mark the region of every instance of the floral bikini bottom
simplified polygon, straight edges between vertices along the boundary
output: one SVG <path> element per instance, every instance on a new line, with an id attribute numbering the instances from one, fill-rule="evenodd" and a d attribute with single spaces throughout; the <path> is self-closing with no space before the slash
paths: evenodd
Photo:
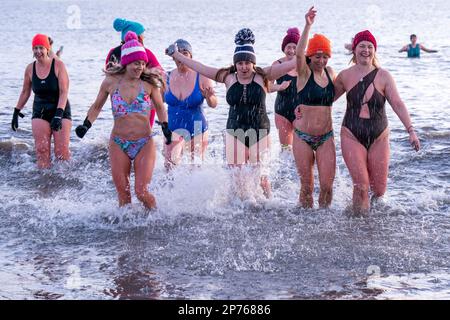
<path id="1" fill-rule="evenodd" d="M 123 152 L 127 154 L 130 159 L 130 160 L 134 160 L 143 147 L 144 147 L 151 138 L 156 135 L 156 131 L 150 135 L 146 137 L 141 138 L 137 140 L 129 140 L 121 138 L 117 136 L 112 137 L 113 141 L 121 148 Z"/>
<path id="2" fill-rule="evenodd" d="M 298 137 L 308 144 L 312 149 L 314 151 L 315 151 L 326 141 L 331 137 L 333 137 L 333 130 L 332 130 L 327 133 L 323 135 L 311 135 L 301 131 L 295 128 L 294 130 Z"/>

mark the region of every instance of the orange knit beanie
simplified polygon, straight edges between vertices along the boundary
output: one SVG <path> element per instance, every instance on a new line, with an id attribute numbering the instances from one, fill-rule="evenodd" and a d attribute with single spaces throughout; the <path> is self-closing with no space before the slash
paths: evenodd
<path id="1" fill-rule="evenodd" d="M 306 56 L 309 57 L 317 53 L 322 53 L 327 54 L 330 58 L 331 56 L 331 43 L 329 39 L 323 35 L 319 34 L 314 34 L 313 38 L 310 39 L 308 44 Z"/>

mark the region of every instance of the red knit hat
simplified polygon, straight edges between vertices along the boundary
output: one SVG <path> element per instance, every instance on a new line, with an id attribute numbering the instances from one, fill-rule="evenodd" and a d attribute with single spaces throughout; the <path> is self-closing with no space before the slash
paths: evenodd
<path id="1" fill-rule="evenodd" d="M 32 48 L 34 48 L 36 46 L 40 46 L 44 47 L 48 50 L 50 50 L 50 46 L 51 48 L 49 41 L 48 36 L 43 34 L 37 34 L 33 37 L 32 44 Z"/>
<path id="2" fill-rule="evenodd" d="M 358 33 L 354 36 L 354 38 L 352 46 L 352 50 L 354 51 L 357 45 L 362 41 L 368 41 L 370 42 L 374 45 L 375 49 L 376 52 L 377 48 L 377 43 L 375 38 L 369 30 L 365 30 Z"/>
<path id="3" fill-rule="evenodd" d="M 287 44 L 292 43 L 293 43 L 297 44 L 300 38 L 300 32 L 298 28 L 296 27 L 292 27 L 294 28 L 289 28 L 286 35 L 283 39 L 281 47 L 281 48 L 284 53 L 284 50 Z"/>
<path id="4" fill-rule="evenodd" d="M 314 34 L 313 38 L 309 40 L 307 49 L 306 56 L 309 57 L 317 53 L 324 53 L 331 57 L 331 42 L 328 38 L 323 35 L 319 34 Z"/>

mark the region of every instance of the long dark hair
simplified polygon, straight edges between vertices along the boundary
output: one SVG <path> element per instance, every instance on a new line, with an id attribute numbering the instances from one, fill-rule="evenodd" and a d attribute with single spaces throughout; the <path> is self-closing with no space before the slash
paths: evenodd
<path id="1" fill-rule="evenodd" d="M 222 82 L 224 82 L 225 78 L 230 74 L 233 74 L 237 72 L 237 69 L 235 65 L 232 65 L 232 66 L 219 69 L 215 77 L 215 81 Z M 263 79 L 264 86 L 267 92 L 268 90 L 269 92 L 269 81 L 265 72 L 261 67 L 256 67 L 258 66 L 254 65 L 254 71 L 255 73 L 260 75 Z"/>

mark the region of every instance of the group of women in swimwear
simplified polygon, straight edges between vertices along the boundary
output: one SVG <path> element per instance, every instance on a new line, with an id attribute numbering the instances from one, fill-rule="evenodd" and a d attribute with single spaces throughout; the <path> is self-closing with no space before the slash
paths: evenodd
<path id="1" fill-rule="evenodd" d="M 380 198 L 386 191 L 389 161 L 389 132 L 385 106 L 386 99 L 405 127 L 412 147 L 418 152 L 420 144 L 406 107 L 399 95 L 394 81 L 389 72 L 379 67 L 376 55 L 377 41 L 368 30 L 355 34 L 352 46 L 352 66 L 337 75 L 327 64 L 332 55 L 330 39 L 318 33 L 308 40 L 310 30 L 317 14 L 312 6 L 305 15 L 305 25 L 301 36 L 298 28 L 290 28 L 281 45 L 285 56 L 266 68 L 257 67 L 253 46 L 255 38 L 251 29 L 242 29 L 236 35 L 232 67 L 219 69 L 205 65 L 193 59 L 192 46 L 185 40 L 179 39 L 165 50 L 175 62 L 177 68 L 166 74 L 151 51 L 143 46 L 143 28 L 141 24 L 123 19 L 114 20 L 114 28 L 122 33 L 122 44 L 110 51 L 106 60 L 105 76 L 96 99 L 90 108 L 83 123 L 75 129 L 77 136 L 82 138 L 91 127 L 109 96 L 114 120 L 109 146 L 112 177 L 118 193 L 120 207 L 131 202 L 130 183 L 131 166 L 134 165 L 136 197 L 148 208 L 156 208 L 155 198 L 148 190 L 155 164 L 156 152 L 152 129 L 156 111 L 165 139 L 165 162 L 167 169 L 179 163 L 184 149 L 203 158 L 208 140 L 208 124 L 202 110 L 204 100 L 212 109 L 218 105 L 212 82 L 225 83 L 227 101 L 229 108 L 225 137 L 226 162 L 231 167 L 254 166 L 261 169 L 259 173 L 260 184 L 265 195 L 271 197 L 271 188 L 266 167 L 270 145 L 270 123 L 266 109 L 266 93 L 276 91 L 275 121 L 283 151 L 293 152 L 301 183 L 299 202 L 303 208 L 313 208 L 314 168 L 316 162 L 320 186 L 319 207 L 327 207 L 331 204 L 336 163 L 336 156 L 331 108 L 334 101 L 346 92 L 347 106 L 341 130 L 341 147 L 343 156 L 353 181 L 353 213 L 366 214 L 370 208 L 369 192 Z M 34 96 L 32 124 L 38 167 L 47 169 L 51 164 L 50 147 L 53 134 L 55 157 L 66 161 L 71 156 L 68 148 L 71 126 L 70 106 L 67 96 L 69 82 L 64 63 L 56 57 L 51 58 L 49 54 L 51 48 L 46 35 L 35 35 L 32 46 L 36 61 L 26 67 L 23 89 L 13 115 L 12 128 L 17 129 L 19 116 L 33 89 Z M 164 101 L 169 105 L 166 112 Z"/>

